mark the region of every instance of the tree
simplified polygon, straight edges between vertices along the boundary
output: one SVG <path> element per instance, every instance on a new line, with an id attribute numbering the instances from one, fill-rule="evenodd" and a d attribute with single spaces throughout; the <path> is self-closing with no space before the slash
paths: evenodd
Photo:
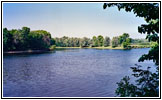
<path id="1" fill-rule="evenodd" d="M 81 46 L 81 42 L 84 42 L 82 41 L 84 40 L 80 41 L 82 40 L 80 38 L 70 37 L 72 38 L 65 36 L 64 36 L 60 38 L 55 38 L 54 37 L 56 46 L 65 47 L 80 47 Z M 86 39 L 85 38 L 85 40 L 86 40 Z"/>
<path id="2" fill-rule="evenodd" d="M 4 28 L 3 35 L 4 33 L 4 38 L 3 36 L 4 42 L 3 40 L 4 46 L 4 51 L 10 50 L 8 51 L 13 50 L 24 50 L 28 49 L 29 45 L 28 44 L 28 35 L 30 31 L 30 28 L 24 27 L 23 28 L 18 30 L 14 29 L 10 30 L 7 30 L 7 28 Z M 6 44 L 7 42 L 7 46 Z"/>
<path id="3" fill-rule="evenodd" d="M 31 31 L 29 34 L 29 42 L 30 48 L 36 50 L 41 50 L 39 49 L 44 50 L 45 50 L 49 48 L 51 44 L 51 34 L 49 32 L 42 30 L 38 30 L 36 31 Z"/>
<path id="4" fill-rule="evenodd" d="M 105 37 L 104 41 L 104 45 L 105 47 L 110 46 L 110 38 L 109 37 Z"/>
<path id="5" fill-rule="evenodd" d="M 74 38 L 74 47 L 79 47 L 80 45 L 80 38 Z"/>
<path id="6" fill-rule="evenodd" d="M 130 80 L 129 76 L 125 76 L 118 84 L 117 82 L 118 86 L 118 87 L 115 92 L 116 92 L 116 94 L 121 96 L 122 97 L 130 97 L 128 96 L 135 97 L 136 96 L 134 92 L 137 90 L 137 87 L 132 84 L 130 84 L 129 80 Z"/>
<path id="7" fill-rule="evenodd" d="M 143 67 L 139 65 L 135 65 L 138 67 L 131 67 L 131 68 L 133 72 L 132 76 L 133 75 L 136 79 L 137 77 L 136 83 L 135 85 L 130 83 L 129 80 L 130 80 L 129 76 L 125 76 L 119 83 L 116 84 L 118 84 L 118 88 L 116 90 L 116 94 L 122 97 L 156 97 L 160 94 L 158 93 L 159 91 L 159 84 L 158 86 L 159 82 L 157 80 L 159 79 L 158 70 L 156 73 L 152 73 L 149 69 L 151 68 L 149 67 L 148 66 L 146 70 L 145 70 L 140 67 Z"/>
<path id="8" fill-rule="evenodd" d="M 85 37 L 82 39 L 81 40 L 81 46 L 84 47 L 89 47 L 90 45 L 90 39 Z"/>
<path id="9" fill-rule="evenodd" d="M 102 35 L 99 35 L 97 38 L 98 42 L 98 46 L 103 46 L 104 45 L 103 42 L 104 44 L 104 39 Z"/>
<path id="10" fill-rule="evenodd" d="M 123 42 L 126 42 L 126 39 L 129 38 L 129 34 L 127 33 L 122 34 L 124 35 L 119 36 L 119 42 L 120 46 Z"/>
<path id="11" fill-rule="evenodd" d="M 50 44 L 53 45 L 57 44 L 56 43 L 56 42 L 54 38 L 51 38 Z"/>
<path id="12" fill-rule="evenodd" d="M 97 47 L 98 45 L 98 41 L 96 36 L 93 36 L 92 41 L 92 45 L 93 47 Z"/>
<path id="13" fill-rule="evenodd" d="M 26 27 L 22 27 L 21 33 L 22 35 L 23 40 L 22 43 L 23 41 L 22 45 L 23 44 L 22 48 L 25 50 L 29 48 L 28 40 L 29 42 L 28 37 L 29 32 L 30 34 L 30 28 Z"/>
<path id="14" fill-rule="evenodd" d="M 122 9 L 123 9 L 128 12 L 129 12 L 133 11 L 136 16 L 140 17 L 144 17 L 147 24 L 142 24 L 142 25 L 138 27 L 138 32 L 141 33 L 147 34 L 146 40 L 147 38 L 149 41 L 153 41 L 156 42 L 156 46 L 155 44 L 151 49 L 148 54 L 145 54 L 140 57 L 139 62 L 147 60 L 153 60 L 154 64 L 155 63 L 157 71 L 153 73 L 150 70 L 149 72 L 149 67 L 147 70 L 141 69 L 140 70 L 139 66 L 135 67 L 132 68 L 133 72 L 135 72 L 136 73 L 132 75 L 137 78 L 136 83 L 136 85 L 130 86 L 136 88 L 133 93 L 133 95 L 132 94 L 132 92 L 128 92 L 126 95 L 123 90 L 121 90 L 123 86 L 125 86 L 124 88 L 128 91 L 132 90 L 130 89 L 132 88 L 127 88 L 131 85 L 123 82 L 126 79 L 128 82 L 129 80 L 128 78 L 122 79 L 122 80 L 118 85 L 117 92 L 116 90 L 117 95 L 122 96 L 147 96 L 159 96 L 158 92 L 159 92 L 159 53 L 159 35 L 158 37 L 159 31 L 159 4 L 157 3 L 105 3 L 103 6 L 104 10 L 105 9 L 108 7 L 117 6 L 119 11 Z"/>
<path id="15" fill-rule="evenodd" d="M 123 48 L 130 49 L 132 47 L 129 46 L 131 42 L 131 38 L 126 38 L 125 42 L 124 40 L 122 44 L 123 46 Z"/>
<path id="16" fill-rule="evenodd" d="M 9 35 L 8 37 L 9 33 L 7 29 L 8 28 L 4 28 L 3 31 L 3 45 L 4 43 L 3 47 L 4 45 L 4 50 L 5 50 L 9 49 L 7 48 L 9 37 L 8 39 Z"/>
<path id="17" fill-rule="evenodd" d="M 113 37 L 112 40 L 112 46 L 113 48 L 118 46 L 119 45 L 118 38 L 119 37 Z"/>
<path id="18" fill-rule="evenodd" d="M 62 45 L 63 47 L 67 47 L 70 44 L 70 47 L 72 45 L 72 41 L 67 37 L 66 36 L 63 36 L 61 40 L 62 40 Z M 70 40 L 70 43 L 69 43 L 69 40 Z M 69 43 L 69 44 L 68 43 Z"/>
<path id="19" fill-rule="evenodd" d="M 124 46 L 123 47 L 123 48 L 128 49 L 130 49 L 130 46 L 129 46 L 131 42 L 131 38 L 130 40 L 129 35 L 128 33 L 124 33 L 123 35 L 119 36 L 118 40 L 120 45 Z"/>
<path id="20" fill-rule="evenodd" d="M 10 31 L 13 36 L 13 50 L 23 50 L 26 49 L 22 46 L 24 46 L 24 42 L 22 33 L 20 29 L 19 30 L 13 29 Z"/>
<path id="21" fill-rule="evenodd" d="M 5 51 L 12 50 L 12 34 L 6 29 L 8 28 L 3 28 L 3 50 Z"/>

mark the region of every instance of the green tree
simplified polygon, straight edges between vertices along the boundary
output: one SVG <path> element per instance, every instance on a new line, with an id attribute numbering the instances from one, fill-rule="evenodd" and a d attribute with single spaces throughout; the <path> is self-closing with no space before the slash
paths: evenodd
<path id="1" fill-rule="evenodd" d="M 89 47 L 90 45 L 90 39 L 85 37 L 82 39 L 81 40 L 81 47 Z"/>
<path id="2" fill-rule="evenodd" d="M 3 28 L 3 50 L 5 51 L 12 50 L 12 34 L 6 29 L 8 28 Z"/>
<path id="3" fill-rule="evenodd" d="M 65 47 L 80 47 L 81 46 L 81 42 L 82 42 L 83 42 L 83 38 L 82 41 L 81 40 L 80 38 L 72 37 L 71 38 L 66 36 L 64 36 L 60 38 L 55 38 L 55 42 L 56 46 Z M 86 39 L 85 38 L 85 40 L 86 40 Z"/>
<path id="4" fill-rule="evenodd" d="M 55 45 L 56 42 L 54 38 L 51 38 L 50 44 L 53 45 Z"/>
<path id="5" fill-rule="evenodd" d="M 80 38 L 74 38 L 73 42 L 74 40 L 74 47 L 79 47 L 80 45 Z"/>
<path id="6" fill-rule="evenodd" d="M 13 50 L 24 50 L 24 46 L 23 48 L 24 45 L 24 43 L 23 36 L 21 30 L 18 30 L 14 29 L 10 31 L 13 36 Z"/>
<path id="7" fill-rule="evenodd" d="M 36 50 L 41 50 L 39 49 L 44 50 L 45 50 L 49 48 L 51 44 L 51 34 L 49 32 L 42 30 L 38 30 L 36 31 L 31 31 L 29 34 L 29 42 L 30 48 Z"/>
<path id="8" fill-rule="evenodd" d="M 23 49 L 25 50 L 29 48 L 29 46 L 28 42 L 29 44 L 28 35 L 30 32 L 30 28 L 26 27 L 22 27 L 21 33 L 22 35 L 22 39 L 23 37 L 22 42 L 23 42 L 22 45 L 23 45 L 22 48 Z"/>
<path id="9" fill-rule="evenodd" d="M 105 47 L 110 46 L 110 38 L 109 37 L 105 37 L 104 41 L 104 45 Z"/>
<path id="10" fill-rule="evenodd" d="M 98 41 L 96 36 L 93 36 L 92 41 L 92 45 L 93 47 L 97 47 L 98 45 Z"/>
<path id="11" fill-rule="evenodd" d="M 103 46 L 104 44 L 104 39 L 102 35 L 99 35 L 97 38 L 98 42 L 98 46 Z"/>
<path id="12" fill-rule="evenodd" d="M 119 44 L 119 40 L 118 42 L 119 38 L 118 40 L 119 37 L 113 37 L 112 40 L 112 46 L 113 48 L 118 46 Z"/>
<path id="13" fill-rule="evenodd" d="M 126 39 L 129 38 L 129 34 L 127 33 L 122 34 L 124 35 L 119 36 L 119 42 L 120 46 L 123 42 L 126 42 Z"/>
<path id="14" fill-rule="evenodd" d="M 13 51 L 17 50 L 15 51 L 27 50 L 31 49 L 32 50 L 49 50 L 51 45 L 54 45 L 55 44 L 55 41 L 52 37 L 51 39 L 51 34 L 49 32 L 42 30 L 30 31 L 30 28 L 26 27 L 22 27 L 22 29 L 17 29 L 7 30 L 7 28 L 4 28 L 3 31 L 3 43 L 4 51 Z M 54 48 L 56 46 L 53 46 L 53 47 Z"/>
<path id="15" fill-rule="evenodd" d="M 151 60 L 155 63 L 156 67 L 156 72 L 151 72 L 148 66 L 147 70 L 145 70 L 141 68 L 142 66 L 133 67 L 132 69 L 134 73 L 133 76 L 137 78 L 136 83 L 135 85 L 131 86 L 129 86 L 133 84 L 127 84 L 123 82 L 124 80 L 129 81 L 129 79 L 128 78 L 124 79 L 123 78 L 119 84 L 118 82 L 118 87 L 116 91 L 117 95 L 122 96 L 134 96 L 147 97 L 159 96 L 159 69 L 159 35 L 158 37 L 159 31 L 159 4 L 157 3 L 105 3 L 103 6 L 104 9 L 108 7 L 117 6 L 118 8 L 118 10 L 124 9 L 125 11 L 129 12 L 133 11 L 136 16 L 140 17 L 144 17 L 147 24 L 142 24 L 142 25 L 138 27 L 138 32 L 141 33 L 147 34 L 146 40 L 147 38 L 149 41 L 153 41 L 157 43 L 151 48 L 151 49 L 148 54 L 145 54 L 140 57 L 139 61 Z M 132 89 L 134 86 L 135 88 L 133 92 L 132 93 Z M 124 91 L 131 91 L 126 94 Z M 124 87 L 124 90 L 121 89 Z M 130 87 L 132 87 L 131 88 L 127 88 Z"/>
<path id="16" fill-rule="evenodd" d="M 130 38 L 126 38 L 125 42 L 124 40 L 122 44 L 123 46 L 123 48 L 130 49 L 132 47 L 129 46 L 131 42 L 131 39 Z"/>
<path id="17" fill-rule="evenodd" d="M 65 36 L 64 35 L 61 39 L 62 41 L 62 45 L 63 47 L 67 47 L 69 44 L 71 46 L 72 44 L 72 40 L 69 38 Z M 70 42 L 71 43 L 69 43 L 69 42 Z"/>
<path id="18" fill-rule="evenodd" d="M 30 28 L 24 27 L 23 28 L 18 30 L 14 29 L 10 30 L 9 32 L 8 30 L 8 35 L 10 35 L 10 45 L 6 46 L 11 49 L 8 50 L 24 50 L 28 49 L 29 45 L 28 44 L 28 35 L 30 31 Z"/>

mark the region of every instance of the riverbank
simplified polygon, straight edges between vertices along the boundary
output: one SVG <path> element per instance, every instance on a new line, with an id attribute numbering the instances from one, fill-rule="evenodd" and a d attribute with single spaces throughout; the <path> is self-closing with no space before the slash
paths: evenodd
<path id="1" fill-rule="evenodd" d="M 150 48 L 152 46 L 150 45 L 131 45 L 131 48 Z"/>
<path id="2" fill-rule="evenodd" d="M 24 51 L 7 51 L 2 53 L 5 54 L 34 54 L 35 52 L 35 54 L 39 53 L 43 53 L 51 51 L 49 50 L 26 50 Z"/>
<path id="3" fill-rule="evenodd" d="M 85 48 L 89 49 L 87 48 L 92 49 L 125 49 L 122 47 L 117 47 L 113 48 L 109 46 L 110 47 L 56 47 L 56 49 L 62 49 L 75 48 L 73 49 L 78 48 L 78 49 Z"/>
<path id="4" fill-rule="evenodd" d="M 110 46 L 107 47 L 56 47 L 56 49 L 64 49 L 68 48 L 66 49 L 71 48 L 75 48 L 73 49 L 78 48 L 89 48 L 94 49 L 92 48 L 97 49 L 113 49 L 111 50 L 116 49 L 122 50 L 126 48 L 120 47 L 116 47 L 114 48 Z M 152 46 L 148 45 L 131 45 L 131 49 L 142 48 L 150 48 Z"/>

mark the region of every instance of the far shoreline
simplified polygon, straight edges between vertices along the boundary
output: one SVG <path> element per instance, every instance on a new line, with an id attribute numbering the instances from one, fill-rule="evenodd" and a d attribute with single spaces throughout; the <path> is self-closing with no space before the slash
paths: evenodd
<path id="1" fill-rule="evenodd" d="M 117 50 L 128 50 L 122 47 L 117 47 L 113 48 L 110 46 L 108 47 L 55 47 L 55 49 L 53 50 L 48 49 L 46 50 L 26 50 L 22 51 L 24 50 L 18 51 L 6 51 L 2 53 L 5 54 L 35 54 L 44 53 L 52 51 L 59 49 L 85 49 L 83 48 L 88 49 L 102 49 Z M 150 48 L 150 46 L 135 46 L 137 47 L 131 46 L 131 49 L 146 48 Z"/>
<path id="2" fill-rule="evenodd" d="M 120 47 L 116 47 L 114 48 L 110 46 L 106 47 L 56 47 L 56 49 L 69 49 L 67 48 L 71 49 L 69 48 L 73 49 L 77 48 L 76 49 L 78 48 L 79 49 L 85 49 L 83 48 L 87 49 L 85 48 L 90 49 L 105 49 L 116 50 L 114 49 L 121 50 L 128 50 L 126 48 Z M 150 48 L 152 46 L 148 45 L 133 45 L 132 44 L 131 49 L 146 48 Z"/>
<path id="3" fill-rule="evenodd" d="M 125 48 L 119 47 L 114 47 L 116 48 L 108 47 L 56 47 L 56 49 L 69 49 L 67 48 L 71 49 L 69 48 L 74 49 L 85 49 L 83 48 L 88 49 L 116 49 L 123 50 Z"/>

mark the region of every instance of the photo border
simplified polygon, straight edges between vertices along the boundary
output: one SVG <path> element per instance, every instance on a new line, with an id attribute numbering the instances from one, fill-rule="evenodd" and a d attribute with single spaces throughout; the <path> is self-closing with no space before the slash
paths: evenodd
<path id="1" fill-rule="evenodd" d="M 1 1 L 1 95 L 1 99 L 161 99 L 161 33 L 160 35 L 161 31 L 161 1 Z M 19 3 L 23 2 L 21 3 L 27 2 L 25 3 L 30 3 L 34 2 L 38 3 L 49 2 L 49 3 L 54 2 L 52 3 L 58 2 L 62 3 L 66 2 L 65 3 L 69 2 L 80 3 L 78 2 L 87 3 L 87 2 L 94 3 L 92 2 L 105 3 L 109 2 L 116 3 L 127 3 L 125 2 L 132 3 L 130 2 L 135 3 L 139 3 L 144 2 L 142 3 L 148 2 L 152 2 L 159 3 L 160 5 L 159 9 L 160 13 L 159 11 L 160 16 L 159 14 L 160 20 L 160 25 L 159 30 L 160 30 L 159 32 L 160 38 L 159 42 L 160 40 L 160 52 L 159 50 L 160 54 L 159 53 L 160 57 L 160 62 L 159 67 L 160 71 L 159 69 L 160 74 L 159 77 L 160 75 L 159 80 L 160 78 L 159 84 L 160 94 L 159 92 L 159 97 L 3 97 L 2 94 L 3 91 L 2 90 L 3 86 L 2 88 L 2 81 L 3 83 L 2 76 L 2 70 L 3 66 L 2 65 L 3 61 L 2 59 L 3 59 L 2 55 L 3 57 L 3 53 L 2 49 L 3 51 L 2 47 L 3 49 L 2 43 L 3 45 L 2 36 L 3 31 L 2 18 L 3 17 L 2 14 L 3 16 L 2 12 L 3 6 L 2 8 L 3 3 L 7 3 L 5 2 L 12 3 L 19 2 Z"/>

